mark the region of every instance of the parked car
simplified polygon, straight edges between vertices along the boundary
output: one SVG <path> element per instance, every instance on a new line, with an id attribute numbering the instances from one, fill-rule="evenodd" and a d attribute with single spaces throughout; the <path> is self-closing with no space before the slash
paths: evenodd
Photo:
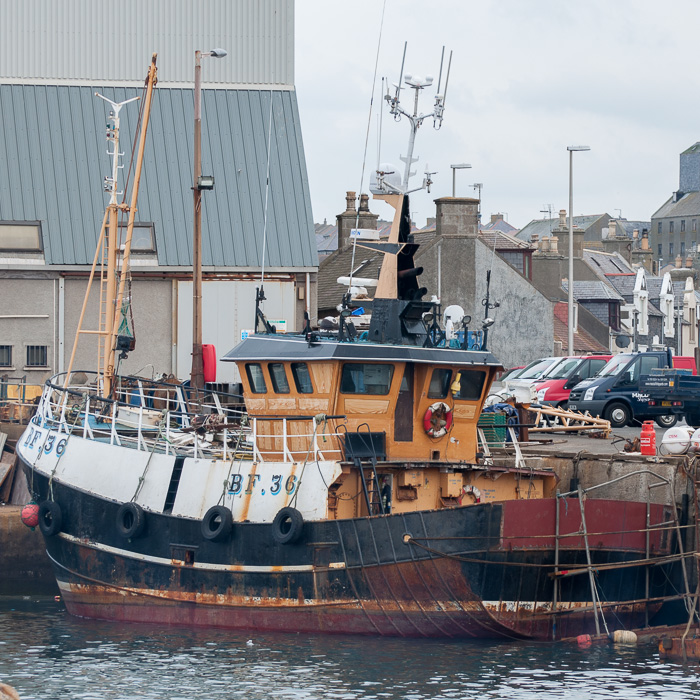
<path id="1" fill-rule="evenodd" d="M 558 407 L 564 407 L 568 403 L 570 392 L 580 381 L 588 379 L 596 375 L 607 363 L 613 355 L 596 355 L 594 356 L 582 356 L 566 357 L 564 361 L 552 366 L 535 385 L 538 401 L 543 404 Z"/>
<path id="2" fill-rule="evenodd" d="M 650 405 L 650 395 L 640 389 L 640 377 L 651 374 L 652 369 L 671 367 L 691 370 L 693 374 L 697 374 L 694 357 L 673 356 L 670 349 L 660 351 L 622 353 L 614 356 L 599 373 L 596 377 L 582 381 L 570 392 L 569 405 L 570 410 L 588 411 L 592 415 L 599 415 L 610 421 L 613 427 L 620 427 L 653 418 L 659 426 L 666 428 L 672 427 L 679 419 L 664 405 Z"/>

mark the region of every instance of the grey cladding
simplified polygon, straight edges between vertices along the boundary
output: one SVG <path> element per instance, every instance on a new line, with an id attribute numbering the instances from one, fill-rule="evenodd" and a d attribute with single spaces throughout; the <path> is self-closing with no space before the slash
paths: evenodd
<path id="1" fill-rule="evenodd" d="M 259 268 L 261 264 L 265 211 L 268 128 L 272 96 L 272 128 L 265 264 L 267 269 L 311 268 L 318 264 L 307 174 L 295 91 L 285 90 L 203 90 L 202 173 L 215 175 L 215 189 L 203 195 L 203 264 L 232 268 Z M 29 85 L 0 85 L 0 221 L 41 221 L 46 262 L 55 265 L 91 264 L 108 196 L 102 192 L 102 178 L 111 172 L 104 135 L 109 106 L 94 96 L 95 90 L 118 102 L 143 92 L 134 88 Z M 191 266 L 192 206 L 193 90 L 176 88 L 156 88 L 138 205 L 137 221 L 154 223 L 159 266 Z M 121 149 L 125 153 L 120 190 L 128 171 L 139 107 L 139 103 L 121 109 Z"/>

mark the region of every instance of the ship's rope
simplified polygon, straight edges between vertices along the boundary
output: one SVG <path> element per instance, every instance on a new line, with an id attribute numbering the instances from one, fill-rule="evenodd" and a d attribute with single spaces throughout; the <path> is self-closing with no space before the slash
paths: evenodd
<path id="1" fill-rule="evenodd" d="M 158 433 L 156 437 L 153 441 L 151 449 L 142 474 L 138 479 L 136 489 L 130 501 L 130 502 L 134 502 L 140 492 L 142 487 L 153 456 L 155 452 L 158 443 L 162 438 L 165 442 L 166 440 L 163 429 L 169 414 L 167 407 L 161 411 L 161 418 L 158 423 Z"/>
<path id="2" fill-rule="evenodd" d="M 307 451 L 295 493 L 290 502 L 291 507 L 297 507 L 298 497 L 306 467 L 308 463 L 310 455 L 315 443 L 319 425 L 323 424 L 325 433 L 327 422 L 327 415 L 322 413 L 316 415 L 313 419 L 314 427 L 312 435 L 310 437 Z M 328 486 L 326 483 L 317 460 L 315 460 L 320 475 L 326 489 L 328 491 Z"/>
<path id="3" fill-rule="evenodd" d="M 273 93 L 271 89 L 270 94 L 270 104 L 268 132 L 266 176 L 266 183 L 264 209 L 264 222 L 262 248 L 261 281 L 261 287 L 264 282 L 265 261 L 268 210 L 268 203 L 270 184 L 270 171 L 271 149 L 271 136 L 273 116 Z M 257 320 L 256 325 L 257 328 Z"/>

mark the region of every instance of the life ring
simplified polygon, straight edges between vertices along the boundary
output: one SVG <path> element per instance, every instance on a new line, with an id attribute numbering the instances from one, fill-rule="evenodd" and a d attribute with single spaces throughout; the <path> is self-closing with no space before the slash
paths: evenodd
<path id="1" fill-rule="evenodd" d="M 232 530 L 233 522 L 231 510 L 223 505 L 215 505 L 208 509 L 201 522 L 201 532 L 203 537 L 207 540 L 217 542 L 221 541 L 227 538 Z"/>
<path id="2" fill-rule="evenodd" d="M 453 415 L 451 408 L 445 402 L 435 402 L 427 410 L 424 416 L 423 423 L 425 432 L 432 437 L 442 437 L 449 431 L 452 425 Z"/>
<path id="3" fill-rule="evenodd" d="M 279 544 L 285 544 L 292 543 L 298 540 L 301 535 L 304 523 L 302 514 L 296 509 L 292 507 L 283 507 L 276 515 L 272 524 L 272 531 L 273 539 Z"/>
<path id="4" fill-rule="evenodd" d="M 142 533 L 145 527 L 145 515 L 143 509 L 138 504 L 131 502 L 123 504 L 117 512 L 116 521 L 117 532 L 125 539 L 133 539 L 139 537 Z"/>
<path id="5" fill-rule="evenodd" d="M 469 495 L 473 496 L 475 505 L 481 502 L 481 491 L 476 487 L 472 485 L 465 485 L 462 490 L 462 495 L 459 500 L 461 506 L 464 495 Z"/>
<path id="6" fill-rule="evenodd" d="M 60 532 L 62 525 L 62 513 L 61 508 L 57 502 L 53 501 L 44 501 L 39 505 L 38 521 L 39 527 L 42 533 L 45 537 L 51 537 L 56 535 Z"/>

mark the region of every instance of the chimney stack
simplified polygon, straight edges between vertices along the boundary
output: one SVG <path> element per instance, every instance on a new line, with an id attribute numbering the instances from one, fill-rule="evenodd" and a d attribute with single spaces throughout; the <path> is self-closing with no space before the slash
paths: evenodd
<path id="1" fill-rule="evenodd" d="M 336 220 L 338 232 L 338 250 L 347 249 L 351 244 L 351 240 L 350 231 L 355 228 L 376 229 L 377 223 L 378 215 L 370 213 L 368 205 L 368 195 L 364 194 L 360 194 L 360 203 L 359 210 L 355 210 L 356 192 L 352 191 L 347 191 L 346 196 L 346 210 L 341 214 L 337 215 Z"/>

